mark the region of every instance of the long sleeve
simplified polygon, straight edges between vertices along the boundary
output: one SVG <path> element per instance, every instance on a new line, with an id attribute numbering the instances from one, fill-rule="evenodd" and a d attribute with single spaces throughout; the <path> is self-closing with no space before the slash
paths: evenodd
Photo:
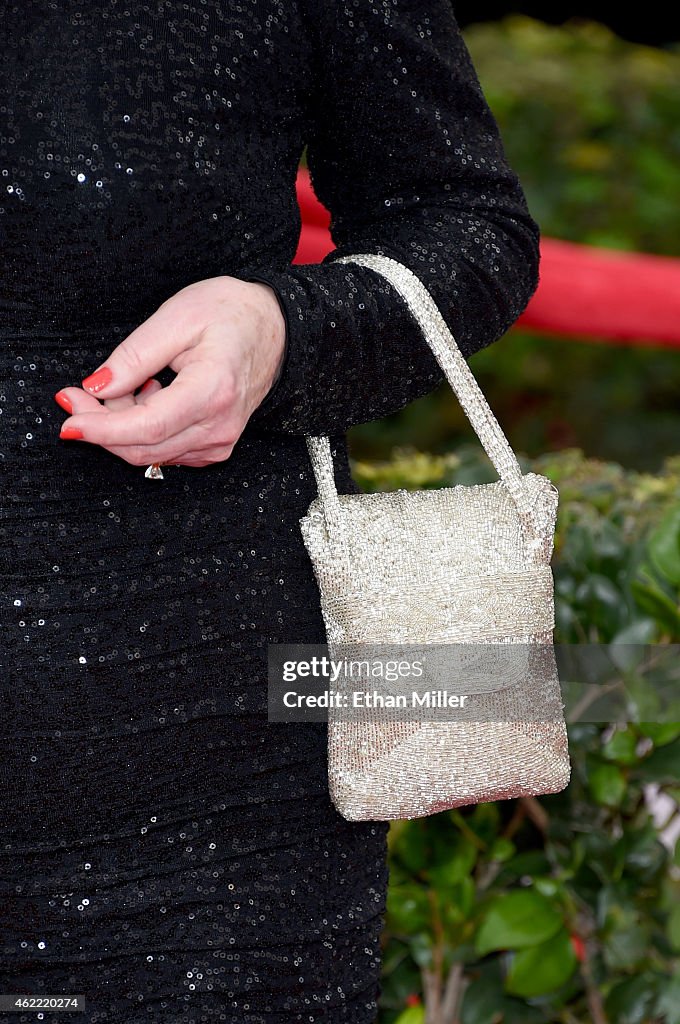
<path id="1" fill-rule="evenodd" d="M 319 265 L 260 266 L 246 279 L 264 281 L 274 288 L 287 321 L 286 353 L 279 379 L 251 419 L 261 428 L 297 433 L 331 434 L 386 415 L 434 389 L 444 378 L 415 321 L 392 286 L 371 269 L 335 263 L 338 256 L 366 252 L 388 255 L 410 267 L 429 289 L 466 358 L 499 338 L 524 310 L 538 283 L 539 229 L 529 212 L 519 180 L 508 164 L 497 125 L 490 110 L 448 0 L 359 0 L 337 3 L 309 1 L 304 13 L 314 55 L 313 83 L 308 96 L 307 154 L 313 188 L 331 214 L 331 234 L 336 247 Z"/>

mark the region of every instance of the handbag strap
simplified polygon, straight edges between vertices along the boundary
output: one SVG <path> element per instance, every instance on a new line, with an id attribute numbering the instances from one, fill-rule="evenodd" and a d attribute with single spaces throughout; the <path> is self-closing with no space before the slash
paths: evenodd
<path id="1" fill-rule="evenodd" d="M 333 261 L 339 263 L 354 263 L 374 270 L 387 279 L 401 296 L 421 328 L 426 339 L 486 453 L 512 498 L 522 521 L 532 536 L 537 534 L 532 498 L 514 452 L 428 289 L 409 268 L 390 257 L 367 253 L 341 257 Z M 342 530 L 342 512 L 335 483 L 333 463 L 329 440 L 326 436 L 307 436 L 306 440 L 322 506 L 329 532 Z"/>

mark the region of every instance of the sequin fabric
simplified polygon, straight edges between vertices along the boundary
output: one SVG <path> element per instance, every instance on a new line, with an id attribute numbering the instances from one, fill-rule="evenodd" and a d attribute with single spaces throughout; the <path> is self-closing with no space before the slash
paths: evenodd
<path id="1" fill-rule="evenodd" d="M 88 1024 L 374 1022 L 379 992 L 380 941 L 387 877 L 385 824 L 345 821 L 329 801 L 325 726 L 266 723 L 266 644 L 324 641 L 319 594 L 298 523 L 316 494 L 304 434 L 329 435 L 341 491 L 355 492 L 343 437 L 348 426 L 384 415 L 436 387 L 443 375 L 397 295 L 369 269 L 335 264 L 291 267 L 299 230 L 294 177 L 305 144 L 316 191 L 332 211 L 336 252 L 382 252 L 411 265 L 428 283 L 466 356 L 497 339 L 519 315 L 537 284 L 538 235 L 446 0 L 329 2 L 257 0 L 110 0 L 0 1 L 3 57 L 0 67 L 0 681 L 0 992 L 86 995 Z M 283 372 L 226 462 L 205 468 L 168 467 L 159 481 L 97 446 L 57 438 L 64 416 L 52 396 L 96 369 L 119 342 L 183 285 L 222 273 L 271 283 L 287 319 L 287 351 Z M 63 1022 L 64 1014 L 0 1013 L 2 1023 Z"/>

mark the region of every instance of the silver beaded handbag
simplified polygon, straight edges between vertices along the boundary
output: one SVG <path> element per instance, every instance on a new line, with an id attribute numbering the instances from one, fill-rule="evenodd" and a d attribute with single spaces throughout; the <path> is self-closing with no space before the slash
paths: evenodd
<path id="1" fill-rule="evenodd" d="M 487 680 L 494 651 L 510 651 L 501 645 L 514 644 L 521 657 L 499 662 L 499 679 L 477 695 L 471 718 L 448 720 L 399 719 L 368 707 L 351 716 L 328 710 L 328 777 L 330 797 L 338 811 L 349 820 L 389 820 L 421 817 L 460 805 L 561 791 L 571 779 L 568 741 L 553 646 L 554 612 L 552 557 L 558 498 L 556 487 L 544 476 L 522 472 L 514 453 L 428 290 L 411 270 L 388 256 L 360 254 L 337 259 L 372 269 L 390 281 L 418 323 L 500 479 L 496 482 L 428 490 L 337 494 L 329 438 L 306 437 L 319 493 L 299 523 L 318 584 L 330 658 L 342 658 L 376 644 L 441 645 L 465 652 L 459 664 L 475 673 L 475 652 L 483 654 Z"/>

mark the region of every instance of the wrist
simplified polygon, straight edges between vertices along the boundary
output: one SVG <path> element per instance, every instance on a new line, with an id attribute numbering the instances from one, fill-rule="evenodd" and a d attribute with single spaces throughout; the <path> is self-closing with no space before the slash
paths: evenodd
<path id="1" fill-rule="evenodd" d="M 266 304 L 266 308 L 270 309 L 272 300 L 278 308 L 279 321 L 274 315 L 274 323 L 278 323 L 278 341 L 283 337 L 282 351 L 272 378 L 269 389 L 253 414 L 256 421 L 262 416 L 266 416 L 270 406 L 275 405 L 284 385 L 283 380 L 287 372 L 287 366 L 290 356 L 290 328 L 286 304 L 281 296 L 277 280 L 272 285 L 266 272 L 261 276 L 255 273 L 242 279 L 252 285 L 257 284 L 263 286 L 258 297 L 262 298 Z"/>
<path id="2" fill-rule="evenodd" d="M 287 328 L 286 321 L 276 291 L 269 284 L 262 282 L 248 282 L 250 287 L 259 291 L 258 308 L 261 314 L 260 325 L 260 336 L 267 347 L 269 370 L 269 389 L 275 386 L 281 374 L 285 355 Z"/>

